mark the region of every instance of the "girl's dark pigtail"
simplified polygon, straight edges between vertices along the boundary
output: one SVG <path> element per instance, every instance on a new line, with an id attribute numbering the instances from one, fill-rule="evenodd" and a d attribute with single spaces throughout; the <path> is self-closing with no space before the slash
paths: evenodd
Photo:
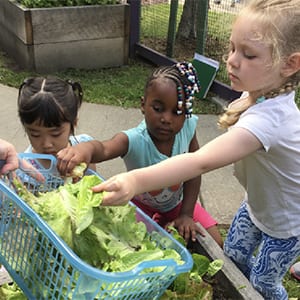
<path id="1" fill-rule="evenodd" d="M 77 97 L 79 101 L 78 106 L 79 108 L 82 103 L 83 97 L 83 91 L 80 83 L 78 82 L 74 82 L 71 80 L 67 80 L 67 82 L 70 86 L 71 84 L 72 89 L 74 93 Z"/>

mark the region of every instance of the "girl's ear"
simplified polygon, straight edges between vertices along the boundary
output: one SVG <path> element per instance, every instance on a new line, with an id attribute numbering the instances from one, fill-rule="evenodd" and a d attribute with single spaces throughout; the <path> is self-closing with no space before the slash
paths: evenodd
<path id="1" fill-rule="evenodd" d="M 300 70 L 300 52 L 295 52 L 288 57 L 281 71 L 282 76 L 286 77 L 290 77 L 291 76 Z"/>
<path id="2" fill-rule="evenodd" d="M 141 111 L 143 115 L 144 113 L 145 100 L 144 97 L 141 97 Z"/>

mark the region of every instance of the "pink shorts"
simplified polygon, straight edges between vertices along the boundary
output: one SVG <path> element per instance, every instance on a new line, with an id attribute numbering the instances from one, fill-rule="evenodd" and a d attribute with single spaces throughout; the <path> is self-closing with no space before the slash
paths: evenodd
<path id="1" fill-rule="evenodd" d="M 160 212 L 157 210 L 143 204 L 139 201 L 134 199 L 130 200 L 137 206 L 145 213 L 149 216 L 162 227 L 165 227 L 165 225 L 172 221 L 179 216 L 180 210 L 181 210 L 182 202 L 177 205 L 176 207 L 171 210 L 167 212 Z M 199 202 L 196 202 L 195 209 L 194 207 L 193 219 L 195 222 L 199 222 L 205 229 L 207 229 L 217 224 L 216 220 L 214 220 L 210 214 L 201 206 Z"/>

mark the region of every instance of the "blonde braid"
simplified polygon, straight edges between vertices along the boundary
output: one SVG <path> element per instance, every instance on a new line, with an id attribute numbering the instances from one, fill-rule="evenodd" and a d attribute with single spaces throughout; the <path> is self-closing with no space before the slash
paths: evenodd
<path id="1" fill-rule="evenodd" d="M 297 89 L 300 85 L 300 80 L 292 80 L 294 81 L 289 81 L 287 82 L 282 86 L 277 89 L 267 93 L 264 97 L 265 97 L 265 99 L 273 98 L 278 96 L 279 95 L 291 92 L 292 91 Z"/>
<path id="2" fill-rule="evenodd" d="M 241 114 L 245 111 L 251 106 L 253 105 L 250 101 L 246 101 L 246 99 L 245 99 L 238 109 L 224 107 L 224 112 L 219 118 L 218 122 L 218 126 L 223 129 L 226 129 L 235 124 L 238 120 Z"/>
<path id="3" fill-rule="evenodd" d="M 241 114 L 246 111 L 249 107 L 254 105 L 257 104 L 246 100 L 244 100 L 244 102 L 238 109 L 232 108 L 224 108 L 224 112 L 219 118 L 218 122 L 218 126 L 223 129 L 226 129 L 231 126 L 235 124 L 238 120 Z M 292 91 L 297 90 L 300 86 L 300 82 L 299 80 L 295 80 L 293 81 L 289 81 L 287 82 L 282 86 L 277 89 L 273 90 L 262 96 L 265 100 L 266 99 L 274 98 L 282 94 L 290 93 Z"/>

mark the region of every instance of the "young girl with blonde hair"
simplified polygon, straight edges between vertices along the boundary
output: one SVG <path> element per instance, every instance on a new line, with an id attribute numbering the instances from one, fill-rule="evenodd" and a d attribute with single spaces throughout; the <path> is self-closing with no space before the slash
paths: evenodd
<path id="1" fill-rule="evenodd" d="M 283 277 L 300 254 L 300 113 L 295 101 L 295 92 L 299 86 L 300 76 L 300 0 L 253 0 L 243 9 L 234 22 L 230 39 L 230 49 L 227 61 L 227 68 L 232 88 L 244 92 L 241 98 L 233 102 L 220 120 L 220 126 L 230 129 L 195 152 L 178 155 L 153 166 L 118 175 L 93 188 L 94 192 L 108 191 L 104 198 L 103 205 L 119 205 L 125 203 L 136 194 L 168 186 L 180 181 L 184 181 L 232 163 L 235 163 L 235 174 L 246 191 L 246 195 L 232 223 L 224 244 L 224 251 L 250 280 L 254 288 L 266 299 L 287 300 L 288 296 L 282 284 Z"/>

